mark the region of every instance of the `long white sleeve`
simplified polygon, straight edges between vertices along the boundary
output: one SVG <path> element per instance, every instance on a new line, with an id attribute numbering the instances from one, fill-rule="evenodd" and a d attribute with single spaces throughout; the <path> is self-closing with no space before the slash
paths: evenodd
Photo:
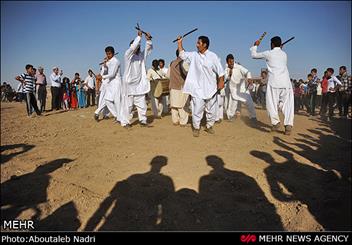
<path id="1" fill-rule="evenodd" d="M 109 82 L 116 77 L 117 69 L 118 71 L 119 65 L 120 65 L 118 60 L 114 61 L 112 61 L 108 63 L 108 72 L 107 74 L 102 76 L 103 79 L 108 79 L 109 81 L 107 82 Z"/>
<path id="2" fill-rule="evenodd" d="M 51 80 L 55 82 L 60 83 L 61 81 L 61 76 L 60 75 L 56 75 L 54 72 L 51 76 Z"/>
<path id="3" fill-rule="evenodd" d="M 137 49 L 140 44 L 141 40 L 141 37 L 139 36 L 137 36 L 134 40 L 130 47 L 126 50 L 125 55 L 126 58 L 130 58 L 132 57 L 134 53 Z"/>
<path id="4" fill-rule="evenodd" d="M 240 70 L 243 76 L 247 78 L 252 78 L 251 73 L 250 74 L 249 70 L 242 66 L 240 66 Z"/>
<path id="5" fill-rule="evenodd" d="M 267 57 L 268 53 L 268 51 L 266 51 L 258 53 L 257 50 L 258 47 L 256 46 L 254 46 L 250 48 L 251 53 L 251 57 L 255 59 L 262 59 Z"/>
<path id="6" fill-rule="evenodd" d="M 179 53 L 179 57 L 183 60 L 188 60 L 190 64 L 191 60 L 191 59 L 193 52 L 187 52 L 183 50 Z"/>
<path id="7" fill-rule="evenodd" d="M 335 82 L 339 85 L 342 86 L 342 84 L 340 80 L 335 76 L 332 77 L 334 82 Z"/>
<path id="8" fill-rule="evenodd" d="M 145 53 L 145 58 L 150 55 L 153 48 L 152 42 L 151 40 L 147 40 L 146 42 Z"/>

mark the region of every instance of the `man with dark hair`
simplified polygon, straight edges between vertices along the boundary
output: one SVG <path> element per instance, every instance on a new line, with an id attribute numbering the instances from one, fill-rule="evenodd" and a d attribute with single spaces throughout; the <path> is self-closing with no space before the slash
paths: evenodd
<path id="1" fill-rule="evenodd" d="M 254 125 L 256 121 L 256 114 L 253 100 L 247 87 L 251 84 L 250 79 L 252 78 L 251 74 L 248 69 L 236 63 L 235 62 L 233 55 L 228 55 L 226 61 L 227 59 L 227 67 L 225 70 L 225 80 L 227 85 L 229 89 L 228 99 L 227 100 L 228 104 L 226 110 L 227 117 L 229 121 L 233 121 L 234 116 L 235 117 L 239 102 L 245 103 L 247 107 L 249 114 L 249 118 L 251 119 L 251 123 Z"/>
<path id="2" fill-rule="evenodd" d="M 167 76 L 168 72 L 168 68 L 166 67 L 165 66 L 165 61 L 164 59 L 160 59 L 158 60 L 159 66 L 159 70 L 164 79 L 168 78 Z M 162 101 L 163 105 L 163 113 L 166 114 L 168 113 L 169 109 L 169 95 L 165 95 L 162 97 L 164 97 Z"/>
<path id="3" fill-rule="evenodd" d="M 91 106 L 91 100 L 92 102 L 92 106 L 95 106 L 95 98 L 96 94 L 95 87 L 96 84 L 95 77 L 92 70 L 90 68 L 88 71 L 88 76 L 86 78 L 84 83 L 88 88 L 87 93 L 86 91 L 87 97 L 87 107 L 90 106 Z"/>
<path id="4" fill-rule="evenodd" d="M 165 77 L 168 71 L 168 68 L 165 67 L 165 60 L 163 59 L 159 59 L 158 62 L 159 68 L 162 72 L 164 75 Z"/>
<path id="5" fill-rule="evenodd" d="M 334 108 L 336 101 L 336 93 L 342 85 L 339 79 L 336 78 L 336 76 L 333 76 L 334 70 L 333 68 L 327 68 L 327 75 L 328 83 L 327 90 L 328 108 L 329 106 L 328 118 L 329 122 L 331 120 L 334 114 Z"/>
<path id="6" fill-rule="evenodd" d="M 316 99 L 317 95 L 317 91 L 318 83 L 320 82 L 318 77 L 317 74 L 317 70 L 318 69 L 315 68 L 311 69 L 311 72 L 308 76 L 308 89 L 309 103 L 309 107 L 310 111 L 309 112 L 311 116 L 315 116 Z"/>
<path id="7" fill-rule="evenodd" d="M 342 117 L 347 118 L 349 105 L 351 104 L 351 97 L 352 83 L 351 78 L 352 77 L 348 76 L 346 66 L 341 66 L 339 69 L 339 76 L 336 77 L 341 81 L 342 84 L 338 92 L 337 97 L 339 112 L 340 117 Z"/>
<path id="8" fill-rule="evenodd" d="M 282 42 L 280 37 L 278 36 L 276 36 L 272 38 L 271 41 L 271 48 L 276 47 L 280 47 L 281 49 L 281 46 Z"/>
<path id="9" fill-rule="evenodd" d="M 209 49 L 210 41 L 208 37 L 206 36 L 200 36 L 199 35 L 198 40 L 201 40 L 203 44 L 206 44 L 207 49 Z"/>
<path id="10" fill-rule="evenodd" d="M 100 88 L 100 93 L 98 107 L 95 111 L 94 118 L 97 121 L 99 121 L 99 115 L 102 111 L 104 115 L 106 115 L 105 108 L 107 108 L 110 112 L 116 119 L 116 123 L 117 121 L 121 122 L 120 115 L 120 111 L 121 107 L 120 102 L 121 86 L 120 61 L 114 56 L 115 52 L 114 48 L 111 46 L 105 47 L 106 56 L 101 68 L 101 72 L 98 76 L 98 80 L 102 80 L 102 84 Z"/>
<path id="11" fill-rule="evenodd" d="M 182 37 L 178 36 L 178 44 L 179 56 L 182 60 L 186 60 L 191 64 L 187 76 L 183 90 L 184 93 L 192 95 L 192 113 L 193 135 L 195 137 L 199 137 L 200 127 L 200 123 L 205 111 L 206 114 L 206 127 L 205 131 L 210 134 L 215 134 L 213 127 L 216 119 L 217 108 L 217 99 L 218 89 L 224 88 L 224 70 L 222 67 L 219 57 L 214 53 L 208 50 L 209 48 L 209 38 L 204 36 L 199 37 L 196 44 L 198 51 L 196 52 L 185 52 L 185 51 L 182 45 Z"/>
<path id="12" fill-rule="evenodd" d="M 33 65 L 27 64 L 25 68 L 27 73 L 23 73 L 21 76 L 17 76 L 15 79 L 23 83 L 26 96 L 26 104 L 27 114 L 29 118 L 32 114 L 32 110 L 31 108 L 32 106 L 38 116 L 42 115 L 41 114 L 40 110 L 39 110 L 37 105 L 37 101 L 35 97 L 35 74 L 33 69 Z"/>
<path id="13" fill-rule="evenodd" d="M 268 81 L 266 95 L 266 106 L 272 125 L 272 131 L 277 131 L 280 127 L 280 120 L 278 111 L 278 107 L 280 107 L 284 115 L 285 134 L 290 135 L 292 130 L 294 118 L 294 97 L 293 90 L 287 66 L 287 55 L 281 48 L 281 37 L 276 36 L 271 39 L 271 50 L 260 53 L 257 53 L 257 49 L 260 42 L 258 39 L 255 43 L 253 47 L 250 48 L 252 58 L 257 59 L 265 59 L 268 70 Z"/>

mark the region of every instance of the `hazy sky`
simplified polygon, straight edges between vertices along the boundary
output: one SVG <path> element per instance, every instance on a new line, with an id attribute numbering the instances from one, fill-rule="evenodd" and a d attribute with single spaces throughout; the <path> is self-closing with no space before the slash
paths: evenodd
<path id="1" fill-rule="evenodd" d="M 288 64 L 291 78 L 305 78 L 311 68 L 316 67 L 320 76 L 326 68 L 333 67 L 336 71 L 340 65 L 346 65 L 349 71 L 351 70 L 351 2 L 329 2 L 325 1 L 319 2 L 214 2 L 201 1 L 197 2 L 98 2 L 91 1 L 63 2 L 11 2 L 1 1 L 1 82 L 7 81 L 15 85 L 14 77 L 24 71 L 24 66 L 28 63 L 45 68 L 45 74 L 50 75 L 52 66 L 59 66 L 67 77 L 73 78 L 75 72 L 79 72 L 83 78 L 87 75 L 87 70 L 92 67 L 95 72 L 99 70 L 98 63 L 105 57 L 104 48 L 111 44 L 119 53 L 117 57 L 122 62 L 124 53 L 130 42 L 136 35 L 135 27 L 137 20 L 143 28 L 152 33 L 154 49 L 147 62 L 148 68 L 154 58 L 165 58 L 167 65 L 175 56 L 176 44 L 171 42 L 179 35 L 195 28 L 200 29 L 184 40 L 184 48 L 189 51 L 196 50 L 195 44 L 198 35 L 207 35 L 210 39 L 210 49 L 219 55 L 224 65 L 227 54 L 233 53 L 236 59 L 255 75 L 259 75 L 260 69 L 266 66 L 264 60 L 251 60 L 249 48 L 264 31 L 268 33 L 258 50 L 263 51 L 269 48 L 271 37 L 279 35 L 284 41 L 295 35 L 295 39 L 284 47 L 288 55 Z M 141 47 L 145 46 L 144 39 Z"/>

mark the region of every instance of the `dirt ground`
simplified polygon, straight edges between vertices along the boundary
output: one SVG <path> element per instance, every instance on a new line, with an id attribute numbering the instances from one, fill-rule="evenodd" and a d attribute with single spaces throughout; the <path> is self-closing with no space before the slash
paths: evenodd
<path id="1" fill-rule="evenodd" d="M 209 135 L 202 130 L 199 138 L 193 138 L 190 127 L 184 128 L 173 126 L 169 115 L 160 120 L 153 120 L 149 109 L 150 128 L 142 128 L 135 124 L 131 130 L 127 130 L 114 123 L 112 119 L 95 122 L 93 118 L 94 107 L 66 112 L 48 112 L 42 117 L 27 118 L 24 103 L 1 103 L 1 219 L 33 219 L 37 230 L 247 230 L 285 230 L 292 231 L 351 230 L 351 120 L 338 118 L 328 124 L 317 118 L 309 118 L 305 115 L 296 115 L 294 130 L 291 136 L 269 132 L 269 121 L 265 111 L 257 108 L 258 126 L 252 129 L 248 122 L 247 111 L 243 109 L 242 117 L 232 123 L 225 121 L 215 126 L 215 135 Z"/>

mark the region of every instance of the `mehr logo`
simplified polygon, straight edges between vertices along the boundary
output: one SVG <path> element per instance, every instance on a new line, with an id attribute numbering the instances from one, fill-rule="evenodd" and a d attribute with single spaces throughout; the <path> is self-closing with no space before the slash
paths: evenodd
<path id="1" fill-rule="evenodd" d="M 256 242 L 256 235 L 246 234 L 248 235 L 241 235 L 240 239 L 241 241 L 241 242 L 245 243 Z"/>

